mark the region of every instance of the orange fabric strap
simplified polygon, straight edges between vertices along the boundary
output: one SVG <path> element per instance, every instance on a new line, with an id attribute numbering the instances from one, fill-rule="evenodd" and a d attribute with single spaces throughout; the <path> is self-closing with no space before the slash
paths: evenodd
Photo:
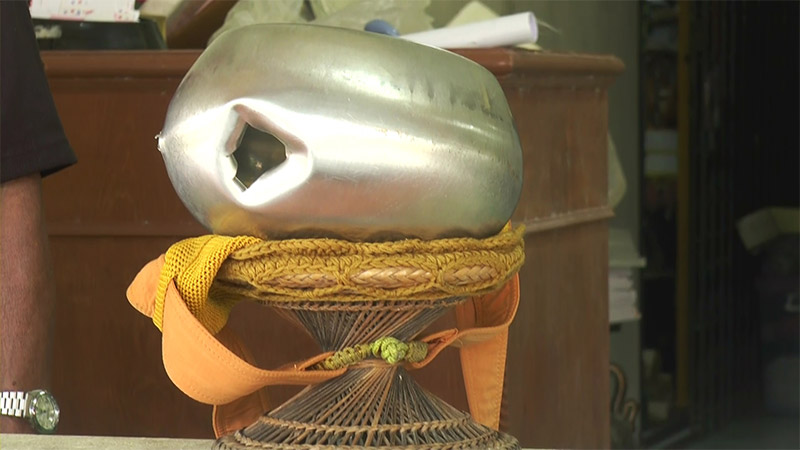
<path id="1" fill-rule="evenodd" d="M 228 434 L 252 423 L 269 408 L 265 387 L 272 385 L 305 385 L 318 383 L 341 375 L 348 369 L 320 370 L 310 368 L 333 353 L 329 352 L 273 370 L 260 369 L 252 364 L 253 358 L 233 331 L 226 326 L 214 336 L 202 325 L 187 307 L 173 281 L 168 284 L 164 298 L 162 330 L 162 355 L 165 369 L 172 382 L 188 396 L 200 402 L 214 405 L 213 427 L 217 436 Z M 508 326 L 513 318 L 519 301 L 519 283 L 517 274 L 499 291 L 470 299 L 456 309 L 458 329 L 445 330 L 420 339 L 429 345 L 428 354 L 422 362 L 406 364 L 410 369 L 424 367 L 443 349 L 450 345 L 460 346 L 461 360 L 470 412 L 477 421 L 493 428 L 498 428 L 503 386 Z M 130 304 L 150 318 L 153 314 L 159 278 L 164 259 L 163 255 L 142 269 L 128 289 L 127 294 Z"/>
<path id="2" fill-rule="evenodd" d="M 460 354 L 463 377 L 470 411 L 475 420 L 497 431 L 499 426 L 505 374 L 508 334 L 508 327 L 516 313 L 520 295 L 518 274 L 499 291 L 478 297 L 473 297 L 456 309 L 456 322 L 459 329 L 463 330 L 454 344 L 461 347 Z"/>

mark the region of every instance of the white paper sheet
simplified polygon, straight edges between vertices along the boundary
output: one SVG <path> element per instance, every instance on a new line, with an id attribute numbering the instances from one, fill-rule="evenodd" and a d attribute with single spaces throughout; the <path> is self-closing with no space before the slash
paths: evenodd
<path id="1" fill-rule="evenodd" d="M 37 19 L 106 22 L 139 22 L 139 13 L 135 8 L 135 0 L 32 0 L 30 8 L 31 17 Z"/>
<path id="2" fill-rule="evenodd" d="M 438 29 L 400 36 L 404 39 L 423 44 L 444 48 L 456 49 L 461 48 L 481 48 L 511 46 L 526 43 L 535 43 L 538 38 L 538 29 L 535 17 L 530 11 L 464 25 Z"/>

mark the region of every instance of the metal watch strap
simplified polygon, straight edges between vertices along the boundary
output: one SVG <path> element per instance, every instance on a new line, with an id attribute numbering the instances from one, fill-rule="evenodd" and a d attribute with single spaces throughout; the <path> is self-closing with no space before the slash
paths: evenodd
<path id="1" fill-rule="evenodd" d="M 25 417 L 25 411 L 27 396 L 27 392 L 17 391 L 3 391 L 0 395 L 0 415 L 19 417 Z"/>

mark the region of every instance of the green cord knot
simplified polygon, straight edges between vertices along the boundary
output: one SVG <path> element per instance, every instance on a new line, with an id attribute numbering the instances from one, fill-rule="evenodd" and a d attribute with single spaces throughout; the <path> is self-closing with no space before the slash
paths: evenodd
<path id="1" fill-rule="evenodd" d="M 350 347 L 343 348 L 316 365 L 316 369 L 335 370 L 355 364 L 371 356 L 381 358 L 389 364 L 393 365 L 404 360 L 410 362 L 421 362 L 427 355 L 427 343 L 416 341 L 404 342 L 392 337 L 382 337 L 370 344 L 360 344 Z"/>
<path id="2" fill-rule="evenodd" d="M 393 365 L 404 359 L 408 351 L 409 345 L 393 337 L 383 337 L 372 343 L 371 348 L 373 356 L 381 358 L 389 364 Z"/>

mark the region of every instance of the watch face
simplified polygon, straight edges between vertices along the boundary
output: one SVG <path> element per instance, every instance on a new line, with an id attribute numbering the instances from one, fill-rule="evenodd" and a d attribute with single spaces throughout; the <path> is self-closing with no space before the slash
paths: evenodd
<path id="1" fill-rule="evenodd" d="M 31 391 L 28 407 L 28 415 L 34 428 L 39 432 L 44 433 L 50 433 L 54 432 L 59 420 L 60 410 L 54 398 L 49 392 L 41 390 Z"/>

